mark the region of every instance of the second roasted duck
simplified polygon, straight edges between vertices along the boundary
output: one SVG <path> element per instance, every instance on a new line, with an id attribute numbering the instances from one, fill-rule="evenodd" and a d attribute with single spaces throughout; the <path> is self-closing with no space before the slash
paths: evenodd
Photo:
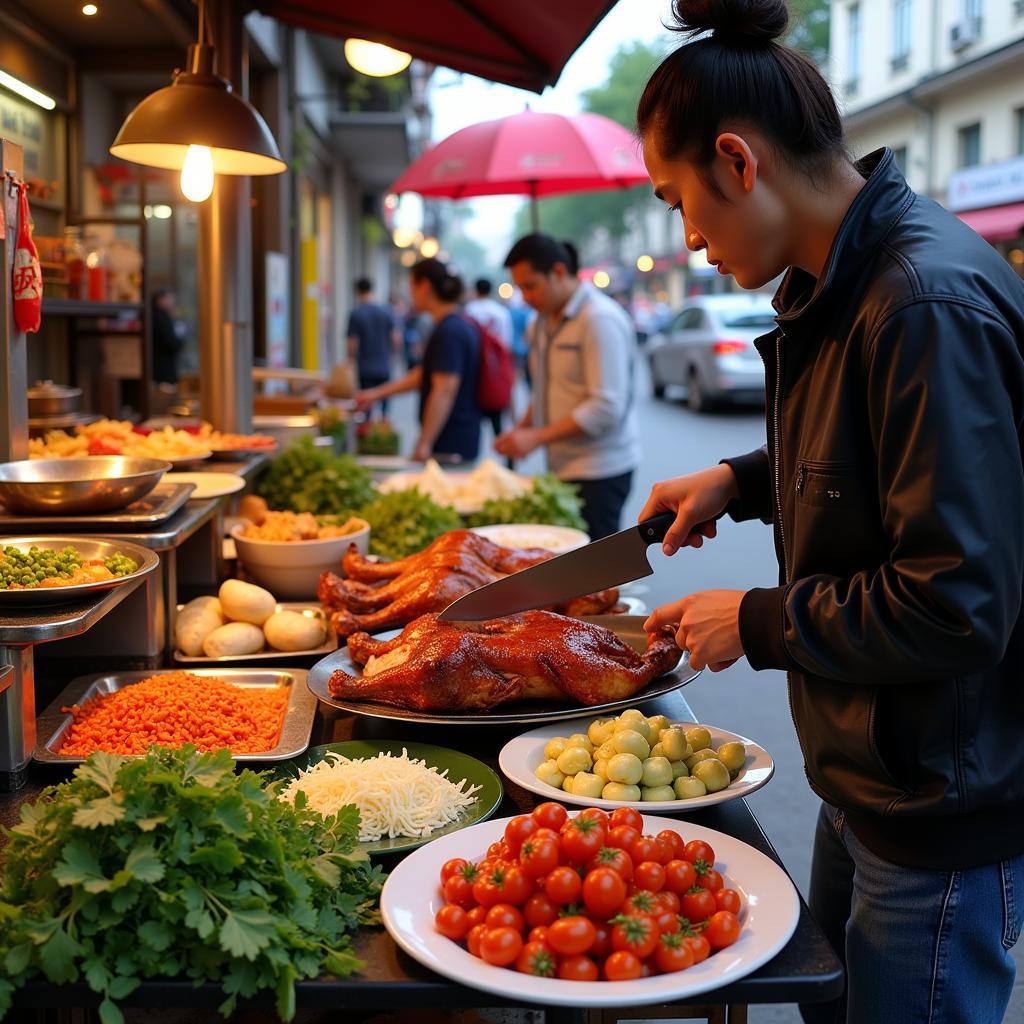
<path id="1" fill-rule="evenodd" d="M 322 574 L 317 596 L 331 614 L 331 622 L 340 638 L 362 631 L 371 632 L 404 626 L 422 615 L 440 612 L 452 601 L 498 579 L 552 557 L 547 550 L 506 548 L 468 530 L 455 530 L 445 534 L 419 553 L 393 562 L 374 562 L 362 556 L 353 545 L 343 559 L 344 579 L 330 572 Z M 618 601 L 618 590 L 611 589 L 571 600 L 552 610 L 573 616 L 602 614 L 611 610 Z"/>

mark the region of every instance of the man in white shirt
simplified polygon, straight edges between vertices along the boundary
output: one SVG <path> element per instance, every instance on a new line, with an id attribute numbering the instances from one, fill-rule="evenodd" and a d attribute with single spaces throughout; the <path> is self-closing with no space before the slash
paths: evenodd
<path id="1" fill-rule="evenodd" d="M 504 262 L 525 300 L 539 313 L 527 331 L 533 386 L 532 404 L 516 426 L 498 439 L 494 448 L 510 458 L 522 458 L 538 447 L 546 446 L 549 468 L 561 479 L 578 485 L 584 503 L 583 513 L 592 539 L 598 539 L 619 530 L 621 513 L 639 458 L 639 435 L 633 392 L 636 339 L 632 323 L 619 305 L 595 287 L 578 279 L 578 261 L 573 246 L 536 233 L 518 240 Z"/>
<path id="2" fill-rule="evenodd" d="M 511 315 L 507 307 L 492 297 L 492 282 L 484 277 L 475 281 L 475 297 L 465 304 L 465 314 L 481 326 L 487 329 L 508 348 L 512 347 L 513 327 Z M 503 411 L 485 413 L 491 424 L 496 439 L 503 432 Z"/>

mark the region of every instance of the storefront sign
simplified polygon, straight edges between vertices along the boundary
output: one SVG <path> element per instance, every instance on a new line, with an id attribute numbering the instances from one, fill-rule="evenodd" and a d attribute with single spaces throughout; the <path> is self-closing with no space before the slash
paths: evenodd
<path id="1" fill-rule="evenodd" d="M 63 148 L 58 145 L 57 134 L 61 119 L 58 115 L 44 111 L 4 92 L 0 92 L 0 137 L 22 146 L 24 154 L 24 176 L 26 180 L 41 179 L 48 184 L 59 182 L 63 175 L 59 162 Z"/>
<path id="2" fill-rule="evenodd" d="M 956 172 L 950 177 L 947 207 L 953 211 L 976 209 L 1024 200 L 1024 156 L 1003 162 L 968 168 Z"/>

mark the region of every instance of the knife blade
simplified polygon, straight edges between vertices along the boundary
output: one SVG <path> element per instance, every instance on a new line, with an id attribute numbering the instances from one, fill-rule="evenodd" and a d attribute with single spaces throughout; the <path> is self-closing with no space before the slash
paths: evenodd
<path id="1" fill-rule="evenodd" d="M 512 574 L 469 593 L 448 605 L 439 615 L 441 621 L 477 621 L 499 617 L 530 609 L 546 607 L 647 576 L 653 572 L 647 557 L 648 545 L 663 541 L 675 517 L 673 513 L 662 513 L 627 529 Z"/>

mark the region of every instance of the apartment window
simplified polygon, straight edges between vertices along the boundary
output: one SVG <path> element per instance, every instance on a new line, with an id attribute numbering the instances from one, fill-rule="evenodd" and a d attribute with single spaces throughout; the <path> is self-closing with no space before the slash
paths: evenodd
<path id="1" fill-rule="evenodd" d="M 897 71 L 905 70 L 908 66 L 911 47 L 912 17 L 912 0 L 893 0 L 893 35 L 892 70 Z"/>
<path id="2" fill-rule="evenodd" d="M 981 161 L 981 123 L 975 123 L 958 129 L 958 168 L 964 168 L 978 165 Z"/>
<path id="3" fill-rule="evenodd" d="M 1015 143 L 1015 150 L 1017 155 L 1024 155 L 1024 107 L 1020 107 L 1015 110 L 1014 115 Z"/>
<path id="4" fill-rule="evenodd" d="M 846 92 L 851 95 L 857 91 L 861 72 L 861 6 L 858 2 L 848 6 L 848 63 Z"/>
<path id="5" fill-rule="evenodd" d="M 893 147 L 894 160 L 897 167 L 905 177 L 907 173 L 907 165 L 908 149 L 906 145 Z"/>

